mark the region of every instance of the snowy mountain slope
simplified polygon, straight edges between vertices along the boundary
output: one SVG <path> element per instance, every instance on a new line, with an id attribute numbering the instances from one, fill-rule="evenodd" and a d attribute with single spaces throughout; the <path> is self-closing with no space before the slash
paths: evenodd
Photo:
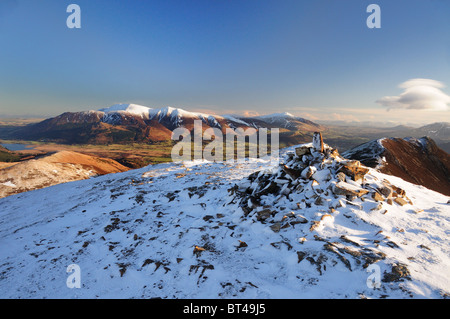
<path id="1" fill-rule="evenodd" d="M 306 119 L 299 117 L 297 117 L 287 112 L 282 113 L 276 113 L 265 115 L 250 117 L 241 119 L 249 123 L 256 128 L 263 127 L 267 127 L 268 124 L 272 127 L 284 128 L 290 130 L 297 130 L 299 129 L 309 131 L 319 131 L 324 129 L 322 126 Z"/>
<path id="2" fill-rule="evenodd" d="M 123 113 L 128 113 L 139 116 L 143 118 L 148 119 L 150 113 L 152 109 L 148 107 L 140 105 L 134 104 L 116 104 L 107 108 L 103 108 L 98 110 L 99 112 L 110 113 L 116 113 L 114 112 Z"/>
<path id="3" fill-rule="evenodd" d="M 365 143 L 364 143 L 349 150 L 343 153 L 342 155 L 347 158 L 357 159 L 366 165 L 371 166 L 375 168 L 381 168 L 383 164 L 385 159 L 383 159 L 383 153 L 385 149 L 382 143 L 383 139 L 378 139 Z"/>
<path id="4" fill-rule="evenodd" d="M 98 112 L 103 112 L 105 113 L 102 120 L 107 123 L 116 124 L 121 123 L 116 119 L 121 115 L 139 116 L 143 119 L 150 120 L 156 120 L 161 123 L 161 122 L 166 123 L 169 128 L 173 129 L 182 126 L 186 119 L 201 120 L 206 124 L 212 127 L 221 127 L 217 119 L 224 119 L 223 117 L 210 115 L 204 113 L 194 112 L 190 112 L 180 108 L 176 108 L 168 106 L 161 108 L 150 108 L 145 106 L 133 104 L 117 104 L 110 107 L 99 109 Z"/>
<path id="5" fill-rule="evenodd" d="M 333 298 L 441 298 L 450 292 L 450 264 L 448 238 L 450 222 L 448 197 L 371 169 L 365 176 L 365 184 L 346 179 L 346 183 L 356 188 L 380 185 L 385 179 L 404 190 L 410 202 L 403 205 L 373 200 L 367 196 L 352 198 L 323 193 L 338 183 L 336 169 L 343 159 L 314 163 L 306 153 L 306 162 L 316 167 L 313 174 L 319 183 L 319 188 L 311 178 L 301 177 L 296 184 L 302 186 L 286 196 L 270 192 L 260 196 L 263 206 L 257 206 L 250 212 L 243 210 L 241 193 L 254 183 L 256 175 L 284 185 L 292 182 L 266 159 L 227 164 L 202 162 L 162 164 L 87 180 L 68 183 L 0 199 L 0 298 Z M 68 289 L 66 267 L 76 263 L 81 269 L 81 289 Z M 365 264 L 378 265 L 382 285 L 375 289 L 366 282 L 371 274 Z M 282 152 L 286 164 L 292 163 L 293 155 L 285 155 L 291 148 Z M 323 203 L 316 202 L 318 194 L 322 194 Z M 265 208 L 272 211 L 267 216 L 262 213 Z"/>

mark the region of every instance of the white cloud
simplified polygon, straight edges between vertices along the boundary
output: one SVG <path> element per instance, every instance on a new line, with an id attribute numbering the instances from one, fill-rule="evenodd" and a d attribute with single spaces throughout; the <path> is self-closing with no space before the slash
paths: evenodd
<path id="1" fill-rule="evenodd" d="M 398 96 L 385 96 L 375 102 L 390 109 L 401 109 L 432 110 L 448 110 L 450 103 L 450 97 L 440 89 L 445 87 L 444 83 L 430 79 L 412 79 L 400 84 L 399 87 L 405 90 Z"/>

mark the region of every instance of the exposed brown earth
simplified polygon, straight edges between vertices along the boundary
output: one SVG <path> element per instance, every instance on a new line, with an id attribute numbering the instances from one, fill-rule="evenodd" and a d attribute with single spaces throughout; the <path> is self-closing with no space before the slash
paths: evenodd
<path id="1" fill-rule="evenodd" d="M 423 137 L 419 139 L 387 138 L 366 143 L 343 154 L 348 158 L 359 160 L 366 166 L 377 167 L 381 172 L 399 177 L 407 181 L 441 193 L 450 196 L 450 155 L 446 152 L 437 146 L 435 142 L 429 137 Z"/>
<path id="2" fill-rule="evenodd" d="M 405 180 L 416 184 L 421 185 L 444 194 L 450 196 L 450 155 L 438 147 L 433 140 L 426 138 L 420 139 L 427 142 L 423 145 L 398 138 L 391 139 L 385 139 L 381 142 L 385 149 L 383 155 L 386 159 L 386 163 L 381 167 L 381 171 L 388 174 L 397 176 Z"/>

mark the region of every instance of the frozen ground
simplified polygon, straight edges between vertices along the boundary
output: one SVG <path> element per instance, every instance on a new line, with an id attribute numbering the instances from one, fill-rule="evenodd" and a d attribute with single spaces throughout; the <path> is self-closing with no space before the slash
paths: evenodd
<path id="1" fill-rule="evenodd" d="M 450 291 L 450 259 L 448 239 L 450 227 L 450 207 L 448 197 L 371 169 L 367 177 L 369 183 L 386 180 L 404 190 L 412 203 L 404 205 L 382 203 L 382 208 L 372 201 L 342 204 L 330 213 L 328 205 L 297 205 L 296 197 L 279 200 L 272 206 L 280 212 L 273 219 L 285 220 L 285 214 L 301 214 L 305 220 L 274 231 L 273 224 L 259 221 L 255 214 L 245 215 L 231 189 L 248 186 L 247 177 L 254 172 L 271 168 L 267 160 L 252 160 L 244 163 L 230 164 L 195 162 L 183 164 L 164 164 L 53 186 L 0 199 L 0 298 L 306 298 L 447 298 Z M 66 282 L 70 274 L 65 271 L 73 263 L 81 268 L 81 288 L 68 289 Z M 382 280 L 376 288 L 366 280 L 377 277 Z M 372 255 L 381 256 L 380 260 L 372 260 L 369 268 L 364 262 Z M 396 276 L 395 270 L 400 270 L 401 275 Z"/>

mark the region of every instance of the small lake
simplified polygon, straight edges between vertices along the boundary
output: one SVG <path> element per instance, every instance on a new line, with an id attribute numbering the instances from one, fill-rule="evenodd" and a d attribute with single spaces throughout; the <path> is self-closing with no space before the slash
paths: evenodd
<path id="1" fill-rule="evenodd" d="M 17 143 L 12 143 L 10 144 L 6 143 L 4 144 L 0 144 L 4 147 L 11 151 L 32 150 L 30 149 L 32 149 L 35 147 L 32 145 Z"/>

